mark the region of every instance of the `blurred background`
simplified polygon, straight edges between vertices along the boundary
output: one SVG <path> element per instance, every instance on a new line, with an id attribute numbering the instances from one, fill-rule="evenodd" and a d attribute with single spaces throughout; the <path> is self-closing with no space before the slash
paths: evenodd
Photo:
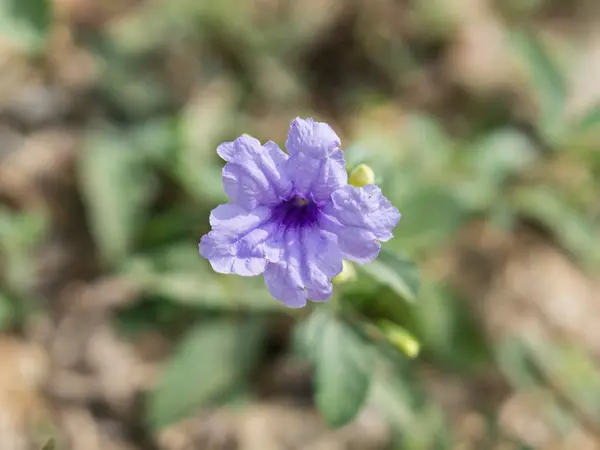
<path id="1" fill-rule="evenodd" d="M 219 0 L 0 0 L 0 449 L 167 450 L 600 449 L 600 286 L 597 279 L 600 259 L 600 4 L 595 0 Z M 224 200 L 216 145 L 245 133 L 284 144 L 290 121 L 298 115 L 329 122 L 341 136 L 349 165 L 369 163 L 385 193 L 404 215 L 387 248 L 407 254 L 418 266 L 422 286 L 414 303 L 402 301 L 389 288 L 363 279 L 345 285 L 343 295 L 368 317 L 402 325 L 419 339 L 422 349 L 417 359 L 406 358 L 374 379 L 367 402 L 356 419 L 338 430 L 327 427 L 314 407 L 312 367 L 292 349 L 291 328 L 305 311 L 288 312 L 267 295 L 261 280 L 217 276 L 197 254 L 198 239 L 208 231 L 208 212 Z"/>

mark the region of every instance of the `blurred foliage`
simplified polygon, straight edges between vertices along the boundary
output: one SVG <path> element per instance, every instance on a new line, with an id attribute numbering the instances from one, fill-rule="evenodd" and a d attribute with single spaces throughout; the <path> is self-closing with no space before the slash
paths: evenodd
<path id="1" fill-rule="evenodd" d="M 229 389 L 242 383 L 248 369 L 254 361 L 260 348 L 265 332 L 262 321 L 255 318 L 245 320 L 215 319 L 205 324 L 201 323 L 193 329 L 183 338 L 160 383 L 152 394 L 148 408 L 148 419 L 151 426 L 159 428 L 186 417 L 200 405 L 204 406 L 227 393 Z"/>
<path id="2" fill-rule="evenodd" d="M 556 407 L 556 428 L 579 422 L 598 424 L 598 367 L 576 344 L 560 345 L 515 339 L 491 340 L 477 311 L 432 263 L 470 223 L 481 220 L 493 229 L 516 234 L 526 223 L 567 252 L 585 272 L 600 269 L 600 100 L 573 114 L 569 109 L 572 48 L 545 37 L 543 14 L 551 15 L 554 1 L 489 2 L 480 17 L 451 1 L 357 3 L 331 0 L 300 2 L 215 2 L 186 0 L 91 3 L 35 0 L 0 0 L 0 35 L 34 61 L 41 57 L 50 67 L 53 55 L 69 51 L 56 44 L 61 31 L 68 29 L 76 46 L 90 56 L 95 70 L 85 88 L 63 87 L 75 99 L 71 116 L 49 118 L 48 123 L 75 124 L 82 137 L 75 158 L 75 185 L 84 207 L 82 222 L 92 239 L 95 253 L 77 257 L 97 259 L 98 276 L 123 277 L 134 285 L 139 296 L 135 304 L 120 308 L 113 325 L 131 339 L 148 329 L 167 336 L 175 344 L 161 377 L 144 402 L 143 425 L 158 430 L 239 394 L 253 393 L 252 376 L 262 365 L 275 322 L 294 320 L 294 345 L 283 345 L 289 358 L 309 361 L 314 367 L 314 401 L 325 423 L 337 428 L 357 418 L 367 403 L 383 410 L 397 431 L 396 446 L 403 449 L 455 448 L 452 418 L 419 377 L 426 366 L 469 383 L 482 370 L 492 367 L 514 390 L 548 385 L 562 403 Z M 376 183 L 403 214 L 393 240 L 383 245 L 379 258 L 337 286 L 334 300 L 299 311 L 286 310 L 270 298 L 261 280 L 217 275 L 197 253 L 198 240 L 209 229 L 208 214 L 224 197 L 215 146 L 244 133 L 283 144 L 290 120 L 299 115 L 329 121 L 342 136 L 349 172 L 364 163 L 373 169 Z M 0 330 L 18 330 L 34 308 L 43 309 L 36 283 L 36 252 L 52 230 L 52 215 L 42 208 L 0 208 Z M 496 73 L 514 63 L 519 67 L 503 80 L 511 95 L 485 79 L 483 93 L 448 63 L 470 22 L 488 30 L 501 23 L 502 51 L 510 56 L 497 61 Z M 479 408 L 496 428 L 500 413 Z"/>
<path id="3" fill-rule="evenodd" d="M 366 399 L 369 390 L 373 369 L 372 358 L 368 350 L 348 325 L 337 316 L 330 311 L 326 312 L 319 310 L 311 314 L 306 323 L 301 325 L 298 341 L 299 345 L 310 358 L 315 366 L 315 374 L 316 404 L 329 425 L 336 427 L 344 425 L 354 418 Z M 331 309 L 335 308 L 335 303 Z"/>
<path id="4" fill-rule="evenodd" d="M 2 0 L 0 3 L 0 34 L 6 35 L 14 42 L 28 52 L 34 52 L 38 53 L 43 50 L 44 45 L 52 26 L 52 3 L 48 0 Z"/>

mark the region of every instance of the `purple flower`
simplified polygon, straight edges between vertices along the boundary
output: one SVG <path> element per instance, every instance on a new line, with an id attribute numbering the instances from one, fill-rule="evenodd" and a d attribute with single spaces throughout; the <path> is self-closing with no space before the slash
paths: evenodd
<path id="1" fill-rule="evenodd" d="M 305 306 L 307 298 L 313 301 L 324 301 L 329 299 L 332 293 L 331 279 L 341 272 L 343 259 L 365 264 L 373 261 L 378 255 L 381 241 L 392 239 L 392 231 L 400 219 L 400 213 L 382 194 L 381 190 L 374 184 L 358 187 L 349 185 L 340 139 L 329 125 L 308 119 L 296 118 L 291 125 L 286 145 L 289 155 L 285 153 L 272 141 L 262 144 L 252 137 L 244 135 L 232 142 L 222 143 L 216 151 L 227 163 L 223 170 L 224 189 L 232 202 L 216 207 L 210 215 L 211 232 L 203 236 L 199 245 L 201 255 L 209 260 L 215 272 L 245 276 L 263 275 L 268 290 L 277 299 L 289 307 L 298 308 Z"/>

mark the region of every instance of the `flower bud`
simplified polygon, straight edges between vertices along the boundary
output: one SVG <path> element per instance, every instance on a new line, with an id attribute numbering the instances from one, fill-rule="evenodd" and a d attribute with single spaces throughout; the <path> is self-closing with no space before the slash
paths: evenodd
<path id="1" fill-rule="evenodd" d="M 351 262 L 345 260 L 342 261 L 343 267 L 341 272 L 331 280 L 334 285 L 339 285 L 356 279 L 356 272 Z"/>
<path id="2" fill-rule="evenodd" d="M 388 342 L 401 351 L 410 358 L 416 357 L 420 351 L 420 343 L 406 330 L 398 325 L 388 321 L 383 321 L 380 325 L 381 330 L 385 336 Z"/>
<path id="3" fill-rule="evenodd" d="M 369 166 L 364 164 L 360 164 L 350 173 L 349 180 L 349 184 L 358 187 L 362 187 L 369 184 L 373 184 L 375 181 L 375 175 L 373 171 Z"/>

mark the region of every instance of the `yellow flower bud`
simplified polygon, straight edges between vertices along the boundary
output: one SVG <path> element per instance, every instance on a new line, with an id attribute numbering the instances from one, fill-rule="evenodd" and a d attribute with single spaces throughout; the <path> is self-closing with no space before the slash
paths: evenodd
<path id="1" fill-rule="evenodd" d="M 360 164 L 350 173 L 349 180 L 349 184 L 358 187 L 362 187 L 369 184 L 373 184 L 375 181 L 375 175 L 372 169 L 368 166 L 364 164 Z"/>
<path id="2" fill-rule="evenodd" d="M 347 260 L 342 261 L 343 267 L 341 272 L 336 276 L 332 280 L 332 284 L 339 285 L 356 279 L 356 272 L 352 264 Z"/>
<path id="3" fill-rule="evenodd" d="M 410 358 L 416 357 L 420 351 L 420 344 L 406 329 L 388 321 L 384 321 L 380 323 L 380 328 L 389 343 L 401 351 Z"/>

